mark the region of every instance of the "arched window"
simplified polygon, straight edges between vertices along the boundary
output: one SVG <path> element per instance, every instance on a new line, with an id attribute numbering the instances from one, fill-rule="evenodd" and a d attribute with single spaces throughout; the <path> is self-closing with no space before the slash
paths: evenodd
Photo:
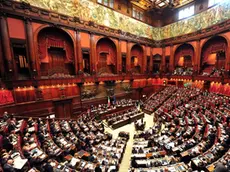
<path id="1" fill-rule="evenodd" d="M 191 6 L 184 8 L 180 10 L 179 11 L 178 18 L 179 20 L 182 19 L 189 17 L 193 15 L 194 15 L 195 8 L 194 5 L 191 5 Z"/>
<path id="2" fill-rule="evenodd" d="M 114 0 L 97 0 L 97 2 L 108 7 L 113 8 L 114 8 Z"/>
<path id="3" fill-rule="evenodd" d="M 224 0 L 209 0 L 208 7 L 210 7 L 216 5 Z"/>

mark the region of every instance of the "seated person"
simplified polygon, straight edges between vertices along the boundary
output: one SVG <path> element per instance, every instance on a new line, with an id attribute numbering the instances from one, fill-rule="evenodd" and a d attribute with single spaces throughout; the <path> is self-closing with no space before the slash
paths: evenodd
<path id="1" fill-rule="evenodd" d="M 16 170 L 13 166 L 14 161 L 12 160 L 14 159 L 8 159 L 6 163 L 4 164 L 3 168 L 5 172 L 16 172 Z"/>

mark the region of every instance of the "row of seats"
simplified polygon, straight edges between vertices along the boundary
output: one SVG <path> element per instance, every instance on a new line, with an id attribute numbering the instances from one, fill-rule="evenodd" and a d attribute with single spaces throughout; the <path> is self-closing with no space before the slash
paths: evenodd
<path id="1" fill-rule="evenodd" d="M 189 76 L 193 75 L 193 68 L 188 68 L 190 67 L 186 68 L 186 67 L 181 68 L 183 67 L 179 67 L 177 68 L 173 71 L 172 75 L 180 75 L 184 76 L 185 75 L 189 75 Z"/>
<path id="2" fill-rule="evenodd" d="M 223 66 L 221 69 L 216 69 L 214 66 L 211 70 L 211 67 L 208 67 L 207 69 L 202 72 L 202 76 L 218 77 L 220 77 L 224 75 L 225 68 L 224 70 Z"/>
<path id="3" fill-rule="evenodd" d="M 165 88 L 161 91 L 157 93 L 152 96 L 145 102 L 144 106 L 144 110 L 147 110 L 149 112 L 153 112 L 162 105 L 162 103 L 166 101 L 177 89 L 176 87 L 167 87 Z"/>
<path id="4" fill-rule="evenodd" d="M 118 100 L 114 102 L 114 101 L 109 104 L 110 103 L 106 104 L 100 104 L 96 106 L 91 106 L 91 110 L 90 108 L 91 113 L 96 113 L 101 114 L 108 113 L 110 111 L 115 110 L 113 109 L 124 107 L 131 106 L 135 105 L 136 101 L 131 99 L 120 99 L 122 100 Z"/>
<path id="5" fill-rule="evenodd" d="M 141 118 L 143 118 L 144 114 L 144 113 L 136 108 L 133 108 L 126 110 L 112 114 L 106 117 L 106 121 L 108 125 L 115 129 L 116 128 L 121 127 L 127 124 L 137 120 Z"/>
<path id="6" fill-rule="evenodd" d="M 230 168 L 230 163 L 229 159 L 230 151 L 229 147 L 230 145 L 230 120 L 229 122 L 230 113 L 229 104 L 230 98 L 210 93 L 208 94 L 196 89 L 179 88 L 155 113 L 155 118 L 157 118 L 157 123 L 151 128 L 145 131 L 137 133 L 134 137 L 134 144 L 132 152 L 131 171 L 202 171 L 213 171 L 221 161 L 226 168 Z"/>
<path id="7" fill-rule="evenodd" d="M 118 137 L 117 139 L 113 139 L 111 134 L 104 132 L 104 128 L 103 123 L 97 121 L 86 115 L 82 116 L 77 120 L 64 120 L 35 118 L 23 119 L 17 119 L 12 116 L 8 116 L 5 114 L 3 119 L 0 120 L 1 133 L 0 146 L 1 146 L 0 159 L 1 165 L 4 171 L 42 171 L 92 171 L 100 165 L 103 171 L 117 171 L 123 155 L 126 145 L 128 139 L 125 137 Z"/>

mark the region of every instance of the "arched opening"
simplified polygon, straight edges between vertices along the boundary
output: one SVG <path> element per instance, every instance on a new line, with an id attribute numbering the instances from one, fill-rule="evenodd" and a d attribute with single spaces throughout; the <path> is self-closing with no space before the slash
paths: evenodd
<path id="1" fill-rule="evenodd" d="M 108 38 L 101 38 L 97 43 L 96 48 L 98 60 L 97 63 L 98 74 L 101 75 L 112 74 L 116 74 L 116 56 L 117 58 L 116 46 L 113 41 Z"/>
<path id="2" fill-rule="evenodd" d="M 153 73 L 158 74 L 160 71 L 161 62 L 162 56 L 159 54 L 157 54 L 153 56 Z"/>
<path id="3" fill-rule="evenodd" d="M 75 74 L 74 65 L 74 47 L 73 42 L 71 38 L 66 32 L 62 30 L 57 28 L 48 27 L 41 30 L 38 35 L 38 51 L 40 62 L 40 67 L 41 75 L 42 77 L 47 76 L 56 78 L 65 77 L 70 77 Z"/>
<path id="4" fill-rule="evenodd" d="M 201 52 L 201 67 L 202 75 L 209 76 L 213 76 L 218 77 L 222 75 L 224 71 L 226 58 L 227 42 L 228 41 L 224 38 L 220 36 L 216 36 L 207 41 L 204 45 Z"/>
<path id="5" fill-rule="evenodd" d="M 131 50 L 131 72 L 134 73 L 138 73 L 138 75 L 141 71 L 142 64 L 143 54 L 143 50 L 141 46 L 137 44 L 133 46 Z"/>
<path id="6" fill-rule="evenodd" d="M 176 75 L 192 75 L 193 73 L 193 65 L 194 53 L 194 49 L 192 45 L 188 44 L 182 44 L 176 49 L 174 59 L 175 69 L 173 74 Z"/>

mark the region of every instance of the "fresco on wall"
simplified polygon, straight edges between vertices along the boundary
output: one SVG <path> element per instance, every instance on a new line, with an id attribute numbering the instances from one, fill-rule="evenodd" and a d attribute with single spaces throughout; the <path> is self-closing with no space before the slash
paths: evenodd
<path id="1" fill-rule="evenodd" d="M 142 22 L 138 21 L 134 19 L 117 12 L 103 6 L 95 3 L 88 0 L 15 0 L 18 1 L 23 1 L 31 4 L 31 5 L 50 10 L 67 15 L 71 16 L 75 16 L 80 18 L 83 20 L 88 21 L 92 21 L 98 24 L 106 26 L 115 29 L 120 29 L 125 32 L 129 32 L 136 35 L 149 38 L 151 39 L 153 37 L 152 32 L 152 27 Z"/>
<path id="2" fill-rule="evenodd" d="M 172 24 L 165 26 L 161 28 L 156 28 L 139 21 L 117 12 L 88 0 L 16 0 L 14 1 L 26 2 L 31 4 L 31 5 L 46 9 L 55 11 L 66 15 L 79 17 L 83 20 L 92 21 L 100 25 L 103 25 L 115 29 L 119 29 L 125 32 L 129 32 L 138 36 L 144 37 L 155 40 L 160 40 L 178 36 L 185 34 L 191 33 L 211 26 L 218 23 L 222 22 L 230 18 L 230 1 L 226 0 L 222 3 L 194 16 L 187 19 L 181 20 Z"/>
<path id="3" fill-rule="evenodd" d="M 159 40 L 160 39 L 165 39 L 182 35 L 194 32 L 203 29 L 207 28 L 211 26 L 222 22 L 226 20 L 230 19 L 230 1 L 226 1 L 207 10 L 201 13 L 187 19 L 182 20 L 172 24 L 162 27 L 160 31 L 160 36 L 156 38 L 154 34 L 153 39 Z"/>

